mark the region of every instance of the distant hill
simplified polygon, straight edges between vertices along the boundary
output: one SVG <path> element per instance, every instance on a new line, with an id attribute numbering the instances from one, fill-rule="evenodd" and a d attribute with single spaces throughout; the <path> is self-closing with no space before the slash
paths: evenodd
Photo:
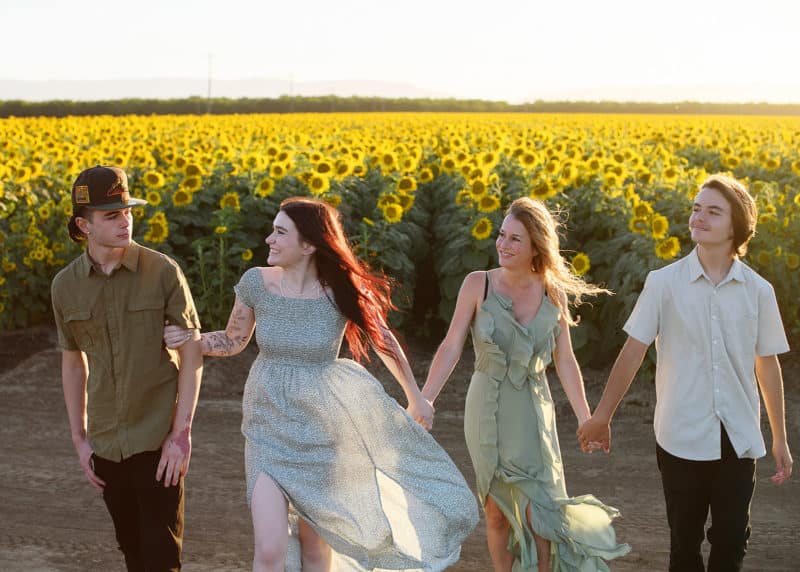
<path id="1" fill-rule="evenodd" d="M 98 80 L 58 80 L 44 81 L 0 80 L 0 100 L 45 101 L 57 100 L 92 101 L 130 99 L 179 99 L 191 97 L 206 97 L 208 93 L 208 81 L 204 79 L 178 78 L 157 78 L 152 79 Z M 215 98 L 273 98 L 296 95 L 309 97 L 331 95 L 342 97 L 353 96 L 387 98 L 451 98 L 455 95 L 419 88 L 411 84 L 365 80 L 309 81 L 298 82 L 285 79 L 258 78 L 237 80 L 212 80 L 211 95 Z"/>

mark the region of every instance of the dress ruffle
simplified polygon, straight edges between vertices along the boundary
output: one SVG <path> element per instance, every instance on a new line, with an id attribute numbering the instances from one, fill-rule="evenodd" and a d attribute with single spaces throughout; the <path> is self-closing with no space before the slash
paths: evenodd
<path id="1" fill-rule="evenodd" d="M 545 371 L 549 365 L 559 331 L 559 311 L 546 297 L 535 319 L 526 328 L 514 318 L 510 300 L 492 292 L 474 318 L 472 332 L 476 355 L 475 372 L 472 381 L 481 397 L 476 420 L 464 419 L 467 433 L 478 436 L 477 451 L 470 450 L 475 466 L 478 495 L 482 505 L 490 495 L 512 525 L 508 548 L 515 556 L 514 572 L 535 570 L 538 561 L 533 532 L 551 541 L 553 571 L 577 572 L 609 570 L 603 560 L 622 556 L 630 550 L 628 544 L 617 544 L 611 521 L 620 514 L 616 509 L 606 506 L 592 495 L 567 497 L 557 433 L 555 411 Z M 530 396 L 531 416 L 535 416 L 541 462 L 537 471 L 530 472 L 503 457 L 499 431 L 501 391 L 527 392 Z M 532 530 L 525 513 L 529 504 L 531 508 Z M 475 421 L 479 424 L 477 431 L 466 426 Z M 503 327 L 503 334 L 498 334 L 497 327 Z M 497 340 L 499 335 L 507 352 Z"/>

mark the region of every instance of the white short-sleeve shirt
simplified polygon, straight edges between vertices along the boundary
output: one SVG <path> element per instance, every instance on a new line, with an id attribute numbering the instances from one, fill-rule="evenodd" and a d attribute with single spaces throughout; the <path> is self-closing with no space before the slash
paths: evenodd
<path id="1" fill-rule="evenodd" d="M 663 449 L 675 456 L 691 460 L 715 460 L 721 457 L 721 421 L 739 458 L 759 458 L 767 453 L 760 427 L 760 403 L 755 371 L 755 358 L 788 352 L 789 348 L 772 285 L 736 258 L 725 279 L 715 286 L 702 268 L 695 248 L 689 255 L 666 267 L 649 273 L 642 291 L 624 329 L 629 336 L 648 345 L 655 340 L 657 352 L 656 385 L 657 401 L 655 410 L 654 427 L 657 441 Z"/>

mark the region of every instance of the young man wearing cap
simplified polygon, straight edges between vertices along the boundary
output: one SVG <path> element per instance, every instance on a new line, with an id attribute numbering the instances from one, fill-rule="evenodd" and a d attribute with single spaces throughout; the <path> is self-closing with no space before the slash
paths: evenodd
<path id="1" fill-rule="evenodd" d="M 191 452 L 191 429 L 203 367 L 198 334 L 191 333 L 192 339 L 178 350 L 179 360 L 162 345 L 162 330 L 165 319 L 197 333 L 200 325 L 189 289 L 180 267 L 170 258 L 132 242 L 132 207 L 147 203 L 129 196 L 126 173 L 115 167 L 97 166 L 80 172 L 72 188 L 73 215 L 67 225 L 71 240 L 86 243 L 85 252 L 60 271 L 51 284 L 52 302 L 62 354 L 62 381 L 72 438 L 81 466 L 90 484 L 101 490 L 129 571 L 180 571 L 183 524 L 183 478 L 188 469 Z"/>
<path id="2" fill-rule="evenodd" d="M 789 349 L 772 285 L 739 260 L 756 229 L 757 206 L 745 187 L 730 177 L 715 175 L 706 179 L 695 198 L 689 226 L 696 248 L 683 259 L 649 274 L 634 310 L 623 328 L 629 336 L 611 371 L 604 393 L 592 417 L 577 431 L 584 451 L 590 451 L 594 443 L 601 443 L 607 453 L 610 448 L 610 421 L 640 366 L 650 345 L 655 339 L 657 352 L 655 428 L 658 466 L 660 470 L 671 537 L 669 571 L 704 571 L 701 547 L 705 535 L 711 544 L 708 571 L 740 571 L 750 535 L 749 511 L 755 484 L 755 460 L 767 453 L 760 427 L 759 385 L 765 403 L 772 435 L 772 452 L 777 468 L 772 480 L 778 486 L 790 477 L 793 463 L 786 437 L 782 374 L 777 355 Z M 709 509 L 713 526 L 704 531 Z"/>

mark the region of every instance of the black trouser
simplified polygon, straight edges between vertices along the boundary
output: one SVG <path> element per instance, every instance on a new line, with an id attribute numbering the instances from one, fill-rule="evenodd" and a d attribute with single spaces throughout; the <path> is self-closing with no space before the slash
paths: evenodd
<path id="1" fill-rule="evenodd" d="M 707 533 L 711 548 L 708 566 L 708 572 L 735 572 L 741 570 L 750 534 L 750 505 L 755 485 L 755 459 L 738 459 L 723 426 L 721 441 L 721 459 L 712 461 L 692 461 L 673 456 L 657 445 L 657 460 L 661 474 L 671 538 L 669 572 L 695 572 L 704 570 L 701 552 L 705 524 L 710 507 L 712 524 Z"/>
<path id="2" fill-rule="evenodd" d="M 181 556 L 184 508 L 183 479 L 175 486 L 164 487 L 163 482 L 154 480 L 161 454 L 160 450 L 136 454 L 118 463 L 94 456 L 95 473 L 106 483 L 103 497 L 114 524 L 117 541 L 122 552 L 129 572 L 172 572 L 181 570 Z"/>

